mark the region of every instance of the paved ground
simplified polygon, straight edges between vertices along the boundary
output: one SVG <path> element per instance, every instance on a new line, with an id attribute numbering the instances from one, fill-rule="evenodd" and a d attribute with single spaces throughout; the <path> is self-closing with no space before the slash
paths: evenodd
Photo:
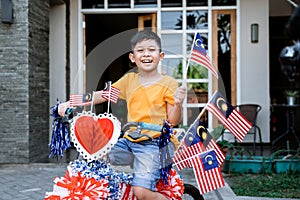
<path id="1" fill-rule="evenodd" d="M 60 177 L 65 174 L 67 164 L 61 163 L 50 163 L 46 164 L 27 164 L 5 165 L 0 165 L 0 200 L 42 200 L 44 197 L 46 192 L 52 191 L 53 187 L 53 179 L 58 176 Z M 205 200 L 271 200 L 275 200 L 275 198 L 244 197 L 237 197 L 232 191 L 228 185 L 215 191 L 208 193 L 204 195 Z M 194 176 L 192 171 L 190 170 L 183 170 L 181 173 L 185 182 L 190 183 L 196 185 Z"/>

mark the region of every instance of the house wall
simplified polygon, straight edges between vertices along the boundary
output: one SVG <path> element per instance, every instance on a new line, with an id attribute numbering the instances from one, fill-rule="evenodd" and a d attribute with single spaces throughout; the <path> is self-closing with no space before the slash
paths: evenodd
<path id="1" fill-rule="evenodd" d="M 263 142 L 270 142 L 270 116 L 269 73 L 269 6 L 269 0 L 240 0 L 240 20 L 239 22 L 240 32 L 237 43 L 239 45 L 238 50 L 237 88 L 238 104 L 253 103 L 261 105 L 262 109 L 258 115 L 257 124 L 261 129 Z M 259 23 L 259 39 L 258 43 L 251 43 L 251 33 L 250 28 L 252 23 Z M 244 140 L 247 141 L 247 136 Z"/>
<path id="2" fill-rule="evenodd" d="M 80 4 L 81 0 L 74 0 L 70 1 L 70 55 L 70 59 L 71 57 L 70 64 L 70 93 L 80 93 L 84 92 L 84 85 L 83 81 L 84 73 L 84 66 L 80 65 L 81 62 L 82 64 L 83 54 L 83 49 L 81 49 L 82 39 L 80 38 L 82 38 L 81 34 L 83 34 L 83 26 L 81 17 L 83 17 L 79 14 Z"/>
<path id="3" fill-rule="evenodd" d="M 48 37 L 49 33 L 49 1 L 21 0 L 13 0 L 13 24 L 4 24 L 0 22 L 0 86 L 0 95 L 1 99 L 0 112 L 0 163 L 16 163 L 43 162 L 47 161 L 48 154 L 49 106 L 49 60 L 48 47 L 49 41 Z"/>
<path id="4" fill-rule="evenodd" d="M 50 28 L 49 40 L 50 68 L 50 96 L 49 105 L 55 105 L 57 97 L 61 102 L 66 101 L 66 7 L 65 3 L 60 5 L 56 5 L 51 7 L 49 18 Z"/>

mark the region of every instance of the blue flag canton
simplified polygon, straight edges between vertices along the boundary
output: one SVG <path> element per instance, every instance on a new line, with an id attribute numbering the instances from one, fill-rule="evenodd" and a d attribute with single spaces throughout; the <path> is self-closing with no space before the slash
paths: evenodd
<path id="1" fill-rule="evenodd" d="M 189 146 L 193 145 L 199 142 L 203 142 L 207 139 L 208 133 L 207 129 L 206 129 L 204 124 L 199 120 L 196 120 L 195 123 L 193 123 L 189 130 L 185 139 L 185 143 Z"/>
<path id="2" fill-rule="evenodd" d="M 205 171 L 213 169 L 218 167 L 218 163 L 215 151 L 213 150 L 212 150 L 201 154 L 200 155 L 204 169 Z"/>
<path id="3" fill-rule="evenodd" d="M 92 101 L 92 97 L 91 93 L 85 93 L 87 94 L 83 94 L 82 97 L 82 102 L 88 102 Z"/>
<path id="4" fill-rule="evenodd" d="M 109 91 L 111 89 L 112 81 L 108 81 L 106 82 L 105 83 L 104 90 L 107 91 Z"/>
<path id="5" fill-rule="evenodd" d="M 205 55 L 207 55 L 207 53 L 205 47 L 203 43 L 203 41 L 199 33 L 197 33 L 195 37 L 194 42 L 193 50 L 196 50 L 200 52 Z"/>
<path id="6" fill-rule="evenodd" d="M 218 92 L 216 96 L 215 94 L 211 102 L 215 105 L 226 118 L 228 118 L 233 111 L 234 109 L 232 105 Z"/>

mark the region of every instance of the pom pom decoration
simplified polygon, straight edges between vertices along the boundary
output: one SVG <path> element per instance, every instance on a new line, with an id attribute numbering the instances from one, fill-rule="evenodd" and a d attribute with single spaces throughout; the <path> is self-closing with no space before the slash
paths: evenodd
<path id="1" fill-rule="evenodd" d="M 118 199 L 123 200 L 137 200 L 133 193 L 131 185 L 133 177 L 131 174 L 116 171 L 108 164 L 104 161 L 97 161 L 87 162 L 83 160 L 76 160 L 69 163 L 65 176 L 60 178 L 56 177 L 54 181 L 53 192 L 46 192 L 45 200 L 81 199 L 103 199 L 114 200 Z M 168 186 L 161 178 L 156 186 L 157 191 L 161 193 L 171 200 L 177 200 L 181 199 L 184 190 L 183 181 L 177 172 L 172 168 L 168 173 Z"/>
<path id="2" fill-rule="evenodd" d="M 108 164 L 104 161 L 95 161 L 87 162 L 83 160 L 77 160 L 70 162 L 67 168 L 67 172 L 65 176 L 61 178 L 56 178 L 54 187 L 53 192 L 46 193 L 45 200 L 50 200 L 59 196 L 59 198 L 64 199 L 68 195 L 73 195 L 73 193 L 79 193 L 82 197 L 87 196 L 86 199 L 91 198 L 91 195 L 94 195 L 92 199 L 109 199 L 113 200 L 118 199 L 124 199 L 121 196 L 121 187 L 128 186 L 132 183 L 133 176 L 122 172 L 118 172 L 115 170 Z M 127 190 L 128 194 L 126 195 L 130 195 L 130 188 L 129 186 Z M 133 194 L 131 190 L 131 195 Z"/>
<path id="3" fill-rule="evenodd" d="M 67 125 L 68 122 L 58 114 L 58 107 L 60 103 L 57 99 L 57 104 L 51 108 L 51 116 L 55 118 L 54 119 L 52 125 L 52 134 L 51 141 L 49 145 L 50 147 L 50 151 L 49 158 L 52 157 L 56 157 L 58 160 L 58 156 L 62 157 L 65 150 L 69 149 L 71 145 L 70 144 L 69 135 Z"/>
<path id="4" fill-rule="evenodd" d="M 87 199 L 85 200 L 94 199 L 107 199 L 108 195 L 108 191 L 107 187 L 108 183 L 109 182 L 104 179 L 100 180 L 97 181 L 95 178 L 91 177 L 92 178 L 85 177 L 79 172 L 76 174 L 73 173 L 71 168 L 69 166 L 67 170 L 65 177 L 57 178 L 53 181 L 57 184 L 54 187 L 54 191 L 46 194 L 45 200 L 60 199 L 78 199 L 82 200 Z"/>
<path id="5" fill-rule="evenodd" d="M 168 199 L 173 200 L 181 200 L 184 192 L 184 185 L 182 179 L 175 169 L 171 169 L 170 170 L 168 173 L 169 174 L 168 179 L 168 184 L 166 185 L 164 180 L 162 179 L 157 183 L 156 188 L 158 192 L 166 196 Z"/>

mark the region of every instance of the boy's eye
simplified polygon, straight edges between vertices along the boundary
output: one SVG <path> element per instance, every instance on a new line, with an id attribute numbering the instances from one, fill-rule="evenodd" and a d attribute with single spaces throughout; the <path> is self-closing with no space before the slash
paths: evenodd
<path id="1" fill-rule="evenodd" d="M 153 48 L 139 48 L 135 50 L 135 52 L 142 53 L 146 51 L 150 52 L 154 52 L 158 50 L 159 49 Z"/>

